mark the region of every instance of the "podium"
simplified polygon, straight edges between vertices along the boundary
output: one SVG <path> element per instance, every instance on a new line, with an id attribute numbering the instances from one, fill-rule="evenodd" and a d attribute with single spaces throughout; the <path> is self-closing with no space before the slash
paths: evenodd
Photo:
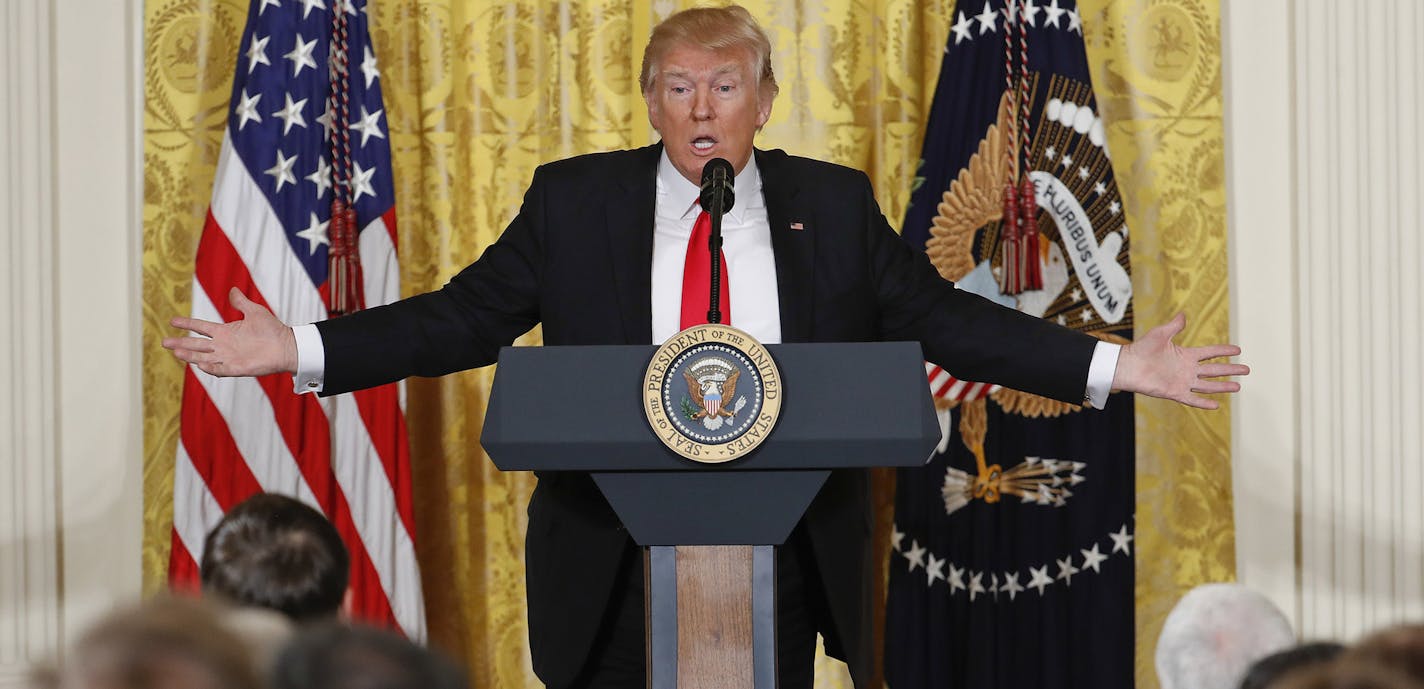
<path id="1" fill-rule="evenodd" d="M 783 544 L 833 469 L 916 466 L 926 462 L 941 438 L 918 342 L 767 345 L 780 370 L 782 402 L 779 421 L 760 448 L 723 464 L 703 464 L 680 456 L 658 441 L 640 404 L 640 384 L 656 346 L 506 347 L 501 352 L 482 435 L 482 444 L 500 470 L 588 471 L 637 544 L 644 547 L 649 686 L 655 689 L 725 687 L 769 689 L 776 687 L 774 547 Z"/>

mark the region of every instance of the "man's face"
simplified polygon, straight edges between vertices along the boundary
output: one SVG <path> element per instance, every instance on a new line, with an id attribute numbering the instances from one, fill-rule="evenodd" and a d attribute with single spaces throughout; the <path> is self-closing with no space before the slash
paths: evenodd
<path id="1" fill-rule="evenodd" d="M 698 47 L 676 46 L 664 55 L 646 98 L 650 122 L 662 137 L 670 161 L 683 176 L 695 184 L 700 184 L 702 169 L 707 160 L 720 157 L 730 162 L 737 174 L 743 169 L 752 155 L 754 134 L 769 118 L 771 99 L 759 99 L 759 82 L 752 73 L 751 56 L 742 50 L 712 51 Z"/>

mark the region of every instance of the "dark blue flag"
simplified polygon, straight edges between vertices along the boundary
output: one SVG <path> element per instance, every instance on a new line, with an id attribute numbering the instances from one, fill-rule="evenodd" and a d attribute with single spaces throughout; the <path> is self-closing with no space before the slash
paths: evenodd
<path id="1" fill-rule="evenodd" d="M 1131 396 L 1113 394 L 1104 410 L 1083 409 L 1012 390 L 961 380 L 926 364 L 947 437 L 927 466 L 898 472 L 886 626 L 885 676 L 890 688 L 1130 688 L 1133 684 L 1134 646 L 1134 416 Z M 914 247 L 926 249 L 943 276 L 997 302 L 1119 344 L 1130 340 L 1133 326 L 1127 231 L 1101 117 L 1091 86 L 1079 15 L 1074 0 L 1014 2 L 1012 14 L 1003 0 L 959 0 L 930 114 L 920 169 L 902 233 Z M 1019 290 L 1006 285 L 1014 274 L 1035 273 L 1039 283 Z M 1004 199 L 1011 184 L 1014 207 L 1029 221 L 1014 227 Z"/>

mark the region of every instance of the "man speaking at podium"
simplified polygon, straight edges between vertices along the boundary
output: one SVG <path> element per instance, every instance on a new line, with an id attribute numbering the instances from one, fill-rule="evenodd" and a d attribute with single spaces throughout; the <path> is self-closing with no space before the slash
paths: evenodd
<path id="1" fill-rule="evenodd" d="M 766 35 L 745 9 L 734 7 L 679 11 L 653 29 L 639 79 L 651 123 L 663 141 L 641 149 L 581 156 L 538 167 L 519 212 L 496 243 L 440 290 L 315 324 L 290 327 L 234 290 L 230 298 L 246 319 L 226 324 L 174 317 L 173 326 L 203 335 L 164 339 L 176 357 L 216 376 L 246 376 L 292 371 L 299 389 L 327 396 L 414 376 L 436 376 L 495 363 L 499 350 L 541 322 L 546 345 L 658 344 L 683 328 L 704 322 L 708 303 L 706 218 L 697 202 L 704 164 L 723 157 L 734 171 L 734 206 L 723 216 L 723 321 L 766 343 L 918 340 L 926 358 L 963 379 L 991 382 L 1057 399 L 1101 408 L 1111 390 L 1145 393 L 1206 409 L 1217 405 L 1197 393 L 1235 392 L 1238 383 L 1206 379 L 1248 373 L 1246 366 L 1202 361 L 1240 353 L 1233 345 L 1181 348 L 1170 341 L 1183 327 L 1182 316 L 1122 348 L 991 303 L 942 280 L 925 256 L 904 244 L 882 216 L 863 172 L 752 146 L 778 92 Z M 541 473 L 530 504 L 526 548 L 530 641 L 534 670 L 551 687 L 644 687 L 642 558 L 587 473 Z M 872 664 L 869 483 L 864 471 L 835 471 L 778 554 L 778 664 L 782 688 L 810 688 L 816 633 L 824 635 L 829 653 L 848 662 L 857 687 L 866 689 Z"/>

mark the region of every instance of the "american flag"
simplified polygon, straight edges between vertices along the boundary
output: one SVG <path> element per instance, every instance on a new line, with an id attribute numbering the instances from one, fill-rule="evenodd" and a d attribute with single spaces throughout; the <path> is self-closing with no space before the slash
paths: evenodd
<path id="1" fill-rule="evenodd" d="M 365 3 L 348 0 L 253 0 L 240 46 L 229 112 L 208 213 L 198 247 L 192 291 L 192 317 L 215 322 L 242 319 L 226 296 L 234 286 L 291 325 L 327 319 L 332 288 L 328 268 L 333 195 L 340 194 L 354 206 L 363 301 L 374 306 L 400 298 L 391 163 L 377 61 L 369 39 Z M 292 376 L 281 374 L 256 378 L 214 378 L 189 365 L 184 381 L 180 439 L 177 450 L 170 581 L 180 587 L 196 584 L 204 536 L 229 508 L 257 491 L 287 493 L 319 508 L 333 521 L 351 551 L 350 612 L 359 619 L 401 630 L 413 640 L 425 638 L 424 608 L 416 559 L 403 386 L 396 384 L 329 398 L 294 394 Z M 343 105 L 350 137 L 333 163 L 332 128 L 340 137 Z M 334 35 L 344 36 L 346 60 L 329 66 Z M 334 77 L 344 70 L 345 99 L 332 97 Z M 332 172 L 347 170 L 349 184 Z"/>
<path id="2" fill-rule="evenodd" d="M 968 402 L 984 398 L 1000 390 L 1001 386 L 958 379 L 938 366 L 929 362 L 924 363 L 932 395 L 940 399 L 955 402 Z"/>

